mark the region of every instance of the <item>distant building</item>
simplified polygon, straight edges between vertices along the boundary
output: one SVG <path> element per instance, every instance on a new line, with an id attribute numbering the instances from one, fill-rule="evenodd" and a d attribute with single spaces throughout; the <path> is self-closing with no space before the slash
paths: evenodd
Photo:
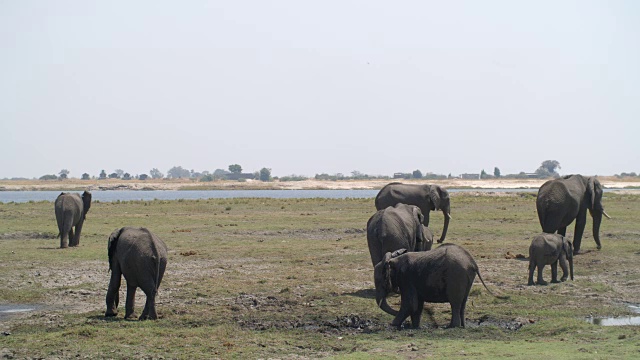
<path id="1" fill-rule="evenodd" d="M 228 173 L 230 174 L 225 174 L 225 178 L 228 180 L 251 179 L 254 179 L 255 177 L 256 176 L 252 173 Z"/>
<path id="2" fill-rule="evenodd" d="M 408 179 L 412 178 L 412 174 L 408 173 L 394 173 L 393 176 L 394 179 Z"/>

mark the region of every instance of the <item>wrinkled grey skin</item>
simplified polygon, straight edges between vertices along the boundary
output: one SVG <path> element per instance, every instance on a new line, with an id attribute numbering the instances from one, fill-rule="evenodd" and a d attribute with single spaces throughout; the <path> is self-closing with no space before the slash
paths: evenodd
<path id="1" fill-rule="evenodd" d="M 547 234 L 545 233 L 537 236 L 533 239 L 529 249 L 529 266 L 528 285 L 534 285 L 533 277 L 536 266 L 537 268 L 537 285 L 547 285 L 548 283 L 543 280 L 543 270 L 545 265 L 551 265 L 552 273 L 552 283 L 565 282 L 569 274 L 567 263 L 569 263 L 571 281 L 573 278 L 573 250 L 571 242 L 564 236 L 557 234 Z M 563 271 L 563 275 L 559 282 L 557 279 L 557 269 L 558 261 Z"/>
<path id="2" fill-rule="evenodd" d="M 404 204 L 396 204 L 395 206 L 386 208 L 378 211 L 370 218 L 367 224 L 367 240 L 373 267 L 381 261 L 385 253 L 394 251 L 400 249 L 409 249 L 409 251 L 423 251 L 430 250 L 433 243 L 433 233 L 426 227 L 422 225 L 423 217 L 421 211 L 417 206 Z"/>
<path id="3" fill-rule="evenodd" d="M 78 193 L 61 193 L 56 199 L 54 203 L 56 219 L 60 235 L 60 248 L 66 248 L 69 246 L 78 246 L 83 225 L 86 215 L 90 208 L 92 196 L 90 192 L 84 191 L 81 197 Z M 75 235 L 72 228 L 75 227 Z"/>
<path id="4" fill-rule="evenodd" d="M 146 302 L 142 313 L 139 318 L 140 320 L 151 319 L 157 319 L 157 314 L 155 306 L 155 298 L 167 264 L 167 248 L 164 242 L 145 228 L 124 227 L 113 232 L 109 238 L 108 245 L 109 265 L 112 272 L 106 299 L 107 308 L 105 316 L 116 316 L 119 299 L 119 291 L 122 274 L 125 278 L 127 283 L 127 295 L 125 309 L 125 319 L 134 318 L 135 296 L 136 288 L 140 287 L 146 296 Z"/>
<path id="5" fill-rule="evenodd" d="M 477 274 L 485 288 L 492 294 L 485 284 L 481 277 L 476 263 L 471 255 L 463 248 L 454 244 L 446 244 L 427 252 L 407 252 L 395 257 L 400 251 L 385 254 L 384 259 L 375 266 L 374 277 L 376 292 L 376 302 L 381 309 L 395 317 L 391 324 L 399 327 L 407 317 L 411 316 L 411 323 L 414 328 L 419 328 L 422 310 L 425 302 L 442 303 L 448 302 L 451 306 L 452 316 L 449 327 L 465 327 L 465 307 L 472 284 Z M 399 312 L 393 309 L 387 304 L 386 297 L 393 292 L 399 292 L 401 296 L 401 304 Z"/>
<path id="6" fill-rule="evenodd" d="M 380 210 L 401 203 L 418 206 L 424 217 L 423 224 L 428 227 L 429 225 L 430 211 L 435 210 L 442 210 L 444 217 L 444 223 L 441 238 L 436 242 L 442 243 L 445 239 L 451 217 L 450 200 L 448 191 L 436 185 L 425 185 L 405 184 L 394 182 L 383 187 L 377 195 L 375 199 L 376 210 Z"/>
<path id="7" fill-rule="evenodd" d="M 566 227 L 576 220 L 573 244 L 574 254 L 580 253 L 581 241 L 586 223 L 587 209 L 593 218 L 593 236 L 599 250 L 601 246 L 599 231 L 603 215 L 610 218 L 604 210 L 602 203 L 603 187 L 595 177 L 584 177 L 580 175 L 570 175 L 561 178 L 547 181 L 540 188 L 537 196 L 536 205 L 539 219 L 543 232 L 552 234 L 557 231 L 559 235 L 566 236 Z"/>

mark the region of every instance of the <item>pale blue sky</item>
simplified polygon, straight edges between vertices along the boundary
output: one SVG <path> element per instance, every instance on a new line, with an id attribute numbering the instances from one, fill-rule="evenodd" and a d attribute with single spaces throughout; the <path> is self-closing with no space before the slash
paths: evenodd
<path id="1" fill-rule="evenodd" d="M 212 171 L 238 162 L 249 173 L 268 166 L 274 175 L 360 172 L 374 175 L 416 170 L 443 174 L 501 170 L 502 174 L 533 171 L 546 159 L 560 161 L 562 174 L 577 173 L 607 175 L 640 170 L 640 1 L 270 1 L 60 1 L 0 0 L 0 177 L 37 177 L 67 168 L 73 177 L 120 169 L 137 175 L 155 167 L 163 172 L 176 165 L 191 169 Z"/>

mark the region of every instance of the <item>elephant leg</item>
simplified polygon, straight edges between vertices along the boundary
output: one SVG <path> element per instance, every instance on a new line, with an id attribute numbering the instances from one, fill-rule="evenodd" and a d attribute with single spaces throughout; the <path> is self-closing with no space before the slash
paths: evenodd
<path id="1" fill-rule="evenodd" d="M 547 282 L 543 280 L 543 273 L 544 265 L 539 264 L 537 267 L 538 269 L 537 280 L 537 284 L 540 285 L 545 285 L 549 284 Z"/>
<path id="2" fill-rule="evenodd" d="M 106 317 L 113 316 L 117 316 L 117 309 L 119 301 L 119 290 L 121 283 L 121 273 L 119 267 L 116 266 L 112 271 L 106 298 L 106 306 L 107 308 L 105 314 Z"/>
<path id="3" fill-rule="evenodd" d="M 451 307 L 451 311 L 452 315 L 451 321 L 448 327 L 449 328 L 453 328 L 462 326 L 461 325 L 461 314 L 462 304 L 457 302 L 452 302 L 450 303 Z"/>
<path id="4" fill-rule="evenodd" d="M 68 234 L 69 247 L 70 246 L 75 246 L 75 237 L 73 228 L 72 226 Z"/>
<path id="5" fill-rule="evenodd" d="M 468 297 L 468 293 L 467 295 L 463 301 L 461 306 L 460 313 L 461 327 L 465 328 L 466 327 L 465 320 L 465 315 L 466 305 Z"/>
<path id="6" fill-rule="evenodd" d="M 554 283 L 559 283 L 559 281 L 557 279 L 557 274 L 558 262 L 557 260 L 551 264 L 552 278 L 551 282 Z"/>
<path id="7" fill-rule="evenodd" d="M 410 289 L 402 291 L 401 296 L 401 303 L 399 311 L 397 315 L 390 325 L 400 327 L 404 321 L 412 312 L 412 302 L 417 301 L 417 297 L 414 291 Z"/>
<path id="8" fill-rule="evenodd" d="M 68 246 L 68 232 L 62 231 L 61 230 L 60 239 L 60 248 L 67 248 Z"/>
<path id="9" fill-rule="evenodd" d="M 61 231 L 61 242 L 60 247 L 62 248 L 66 248 L 69 246 L 73 246 L 73 238 L 74 234 L 73 232 L 73 228 L 71 227 L 69 231 L 64 231 L 66 230 Z"/>
<path id="10" fill-rule="evenodd" d="M 586 210 L 581 212 L 577 215 L 574 234 L 574 239 L 573 244 L 574 254 L 578 254 L 581 246 L 581 242 L 584 231 L 586 224 Z"/>
<path id="11" fill-rule="evenodd" d="M 149 287 L 145 287 L 143 290 L 146 296 L 146 300 L 144 308 L 139 320 L 145 320 L 150 319 L 154 320 L 157 319 L 157 315 L 155 307 L 155 298 L 157 292 L 154 285 Z"/>
<path id="12" fill-rule="evenodd" d="M 127 295 L 125 307 L 125 319 L 127 319 L 135 317 L 134 311 L 135 305 L 135 294 L 137 287 L 137 286 L 129 284 L 129 282 L 127 282 Z"/>
<path id="13" fill-rule="evenodd" d="M 78 246 L 83 225 L 83 220 L 79 220 L 81 221 L 76 225 L 75 234 L 75 235 L 73 238 L 73 245 L 71 246 Z"/>
<path id="14" fill-rule="evenodd" d="M 559 259 L 561 270 L 562 268 L 563 274 L 560 280 L 562 282 L 566 281 L 568 277 L 568 264 L 566 258 L 562 257 Z"/>
<path id="15" fill-rule="evenodd" d="M 528 286 L 535 285 L 533 278 L 536 266 L 535 262 L 530 259 L 529 267 L 528 282 Z"/>
<path id="16" fill-rule="evenodd" d="M 411 317 L 412 327 L 416 329 L 420 327 L 421 316 L 424 306 L 424 301 L 417 301 L 417 305 L 413 310 Z"/>

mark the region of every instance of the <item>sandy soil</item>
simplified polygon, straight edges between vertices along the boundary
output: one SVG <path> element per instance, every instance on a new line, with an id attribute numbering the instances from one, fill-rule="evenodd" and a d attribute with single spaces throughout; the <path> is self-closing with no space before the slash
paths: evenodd
<path id="1" fill-rule="evenodd" d="M 107 180 L 90 180 L 86 181 L 74 179 L 60 181 L 46 181 L 34 180 L 16 181 L 8 180 L 0 181 L 0 191 L 77 190 L 85 189 L 90 191 L 107 190 L 152 190 L 243 189 L 289 189 L 293 190 L 306 189 L 379 189 L 393 180 L 356 180 L 330 181 L 310 180 L 286 182 L 264 182 L 253 180 L 248 180 L 244 182 L 232 181 L 199 182 L 187 179 L 167 180 L 128 181 L 111 179 Z M 494 179 L 480 180 L 448 179 L 446 180 L 401 180 L 405 183 L 422 184 L 436 184 L 448 188 L 510 189 L 539 188 L 547 180 L 533 179 Z M 600 177 L 600 181 L 606 188 L 619 188 L 640 187 L 640 179 L 620 179 L 613 177 Z"/>

